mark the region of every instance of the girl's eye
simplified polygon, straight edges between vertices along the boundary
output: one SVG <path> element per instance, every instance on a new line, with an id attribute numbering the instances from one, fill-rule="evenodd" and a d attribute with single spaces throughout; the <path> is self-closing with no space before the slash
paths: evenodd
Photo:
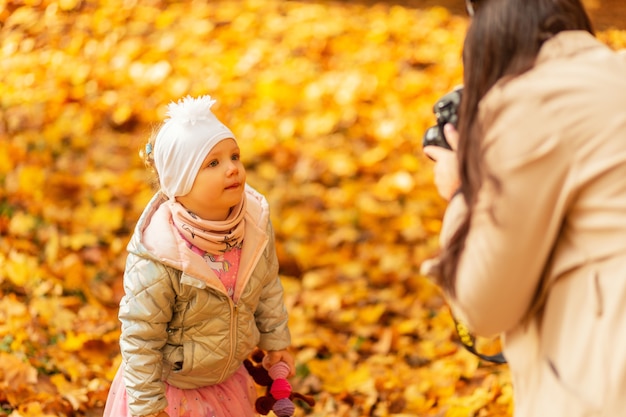
<path id="1" fill-rule="evenodd" d="M 217 160 L 214 160 L 210 161 L 207 165 L 207 167 L 215 167 L 220 163 Z"/>
<path id="2" fill-rule="evenodd" d="M 232 160 L 236 161 L 240 159 L 240 155 L 238 154 L 233 154 L 231 158 Z"/>

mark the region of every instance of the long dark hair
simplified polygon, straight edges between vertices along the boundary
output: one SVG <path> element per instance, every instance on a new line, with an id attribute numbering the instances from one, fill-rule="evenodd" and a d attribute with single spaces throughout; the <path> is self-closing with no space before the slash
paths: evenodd
<path id="1" fill-rule="evenodd" d="M 481 147 L 482 127 L 476 123 L 479 103 L 488 91 L 503 77 L 513 77 L 521 74 L 532 68 L 543 43 L 558 33 L 567 30 L 583 30 L 593 34 L 591 22 L 580 0 L 475 0 L 476 11 L 468 28 L 463 51 L 464 77 L 464 88 L 459 113 L 459 137 L 458 155 L 462 187 L 461 192 L 467 203 L 468 211 L 464 220 L 441 255 L 441 284 L 450 294 L 455 295 L 457 265 L 464 247 L 477 194 L 485 180 L 492 181 L 498 190 L 499 180 L 491 175 L 482 160 Z"/>

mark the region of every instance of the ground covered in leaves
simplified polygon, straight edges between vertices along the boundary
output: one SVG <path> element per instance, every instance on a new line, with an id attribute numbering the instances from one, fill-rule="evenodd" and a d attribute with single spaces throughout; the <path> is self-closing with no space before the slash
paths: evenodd
<path id="1" fill-rule="evenodd" d="M 460 48 L 467 20 L 442 8 L 416 9 L 380 4 L 254 0 L 242 1 L 28 0 L 0 2 L 0 416 L 100 416 L 109 386 L 119 363 L 117 310 L 127 242 L 135 222 L 153 190 L 138 153 L 169 102 L 185 95 L 211 94 L 219 100 L 214 110 L 239 138 L 251 185 L 268 195 L 272 208 L 299 372 L 292 382 L 296 390 L 316 396 L 316 407 L 298 410 L 298 416 L 510 416 L 512 404 L 507 367 L 485 365 L 458 346 L 448 311 L 434 285 L 418 274 L 420 262 L 435 252 L 443 205 L 432 185 L 429 161 L 420 153 L 422 133 L 432 122 L 431 103 L 461 81 Z M 614 47 L 624 47 L 625 33 L 610 30 L 599 35 Z"/>

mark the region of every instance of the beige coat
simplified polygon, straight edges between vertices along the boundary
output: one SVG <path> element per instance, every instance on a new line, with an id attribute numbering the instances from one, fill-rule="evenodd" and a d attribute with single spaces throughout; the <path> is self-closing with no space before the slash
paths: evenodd
<path id="1" fill-rule="evenodd" d="M 547 42 L 541 50 L 534 68 L 521 76 L 497 84 L 481 102 L 479 116 L 485 127 L 484 154 L 487 169 L 500 180 L 501 190 L 497 193 L 492 186 L 484 186 L 480 193 L 458 269 L 457 298 L 451 301 L 454 311 L 479 335 L 503 334 L 504 350 L 513 377 L 516 417 L 559 417 L 596 416 L 613 417 L 626 415 L 626 60 L 584 32 L 563 32 Z M 445 245 L 465 208 L 462 197 L 454 197 L 446 213 L 441 238 Z"/>
<path id="2" fill-rule="evenodd" d="M 158 193 L 144 210 L 128 247 L 129 252 L 124 279 L 125 294 L 120 305 L 119 317 L 122 323 L 122 333 L 120 343 L 129 405 L 132 415 L 146 415 L 163 409 L 167 406 L 163 380 L 176 387 L 185 389 L 220 383 L 233 374 L 256 346 L 268 350 L 286 349 L 290 344 L 287 313 L 283 301 L 283 291 L 278 275 L 278 266 L 267 202 L 260 194 L 247 186 L 245 195 L 247 206 L 245 236 L 233 303 L 219 280 L 201 257 L 189 250 L 183 242 L 174 235 L 165 211 L 159 209 L 163 200 Z"/>

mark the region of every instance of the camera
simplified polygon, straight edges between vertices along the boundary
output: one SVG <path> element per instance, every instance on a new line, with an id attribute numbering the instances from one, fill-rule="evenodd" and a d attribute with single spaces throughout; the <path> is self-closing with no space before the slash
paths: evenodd
<path id="1" fill-rule="evenodd" d="M 437 124 L 427 129 L 424 135 L 422 143 L 423 147 L 430 146 L 437 146 L 449 149 L 451 148 L 444 135 L 443 128 L 446 123 L 450 123 L 456 127 L 458 119 L 458 110 L 460 105 L 463 86 L 458 86 L 440 98 L 433 107 L 433 112 L 436 118 Z"/>

